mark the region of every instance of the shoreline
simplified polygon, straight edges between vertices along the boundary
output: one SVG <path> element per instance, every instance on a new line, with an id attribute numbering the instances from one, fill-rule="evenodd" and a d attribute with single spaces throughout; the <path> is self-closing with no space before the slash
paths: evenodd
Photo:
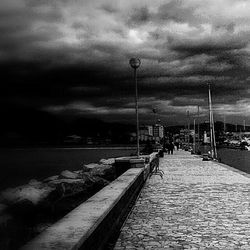
<path id="1" fill-rule="evenodd" d="M 54 175 L 66 169 L 73 171 L 78 169 L 82 164 L 95 163 L 102 159 L 113 158 L 115 157 L 128 156 L 135 153 L 136 148 L 132 147 L 123 147 L 101 148 L 92 147 L 86 148 L 74 147 L 68 148 L 57 148 L 21 148 L 0 150 L 0 164 L 1 176 L 0 191 L 7 187 L 12 187 L 16 185 L 21 185 L 30 179 L 35 179 L 40 180 L 49 176 Z"/>
<path id="2" fill-rule="evenodd" d="M 21 146 L 0 146 L 0 150 L 11 149 L 52 149 L 103 149 L 114 149 L 127 148 L 131 149 L 138 147 L 134 144 L 111 144 L 107 145 L 103 144 L 98 145 L 92 144 L 94 145 L 44 145 L 46 146 L 41 145 L 37 145 Z M 145 143 L 141 143 L 140 146 L 141 147 L 145 146 Z"/>
<path id="3" fill-rule="evenodd" d="M 101 146 L 99 147 L 36 147 L 18 148 L 2 148 L 5 150 L 28 150 L 43 149 L 60 150 L 81 150 L 85 149 L 89 150 L 98 149 L 110 149 L 108 150 L 117 149 L 136 149 L 136 146 L 132 147 L 134 146 L 117 146 L 105 147 Z"/>

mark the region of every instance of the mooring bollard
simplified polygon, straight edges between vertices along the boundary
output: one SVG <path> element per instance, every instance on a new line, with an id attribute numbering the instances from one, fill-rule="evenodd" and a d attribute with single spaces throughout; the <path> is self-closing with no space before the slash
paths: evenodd
<path id="1" fill-rule="evenodd" d="M 159 157 L 164 157 L 164 152 L 162 148 L 161 151 L 160 149 L 158 155 L 159 153 Z"/>
<path id="2" fill-rule="evenodd" d="M 203 161 L 209 161 L 210 159 L 209 155 L 207 154 L 203 154 L 202 157 L 203 157 Z"/>

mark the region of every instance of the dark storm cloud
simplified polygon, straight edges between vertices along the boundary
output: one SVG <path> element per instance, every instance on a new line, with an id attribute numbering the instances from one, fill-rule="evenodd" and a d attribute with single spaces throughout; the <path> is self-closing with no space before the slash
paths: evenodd
<path id="1" fill-rule="evenodd" d="M 183 5 L 184 1 L 180 0 L 172 0 L 167 3 L 161 4 L 158 8 L 157 6 L 157 11 L 150 11 L 148 7 L 146 6 L 140 7 L 135 9 L 131 11 L 130 16 L 129 14 L 128 24 L 133 26 L 146 24 L 149 22 L 153 22 L 159 24 L 157 25 L 161 25 L 169 21 L 174 21 L 180 23 L 188 21 L 188 22 L 193 23 L 197 23 L 199 19 L 200 18 L 194 17 L 194 9 L 191 7 Z"/>
<path id="2" fill-rule="evenodd" d="M 95 114 L 107 119 L 117 117 L 132 116 L 134 108 L 134 92 L 133 73 L 128 63 L 129 58 L 136 56 L 141 58 L 142 64 L 138 72 L 138 77 L 141 115 L 145 120 L 153 106 L 159 106 L 163 116 L 167 119 L 171 112 L 180 115 L 186 112 L 186 109 L 195 110 L 197 103 L 205 107 L 207 95 L 206 82 L 215 83 L 216 93 L 215 97 L 217 108 L 221 113 L 220 105 L 228 105 L 234 110 L 233 105 L 247 107 L 248 90 L 250 24 L 249 11 L 250 5 L 247 1 L 213 0 L 206 2 L 200 0 L 186 1 L 146 1 L 139 0 L 131 2 L 109 0 L 104 2 L 99 0 L 73 1 L 61 1 L 5 0 L 0 3 L 0 61 L 5 84 L 1 86 L 3 98 L 2 103 L 19 105 L 23 103 L 51 113 L 76 115 Z"/>
<path id="3" fill-rule="evenodd" d="M 242 36 L 240 35 L 236 36 L 232 36 L 229 34 L 227 35 L 221 36 L 218 40 L 213 38 L 214 37 L 206 37 L 203 39 L 198 40 L 190 39 L 179 39 L 175 37 L 169 36 L 168 39 L 168 46 L 173 50 L 183 53 L 187 53 L 191 55 L 202 54 L 216 54 L 226 52 L 224 51 L 237 50 L 242 49 L 247 47 L 248 43 L 249 33 L 248 36 Z"/>
<path id="4" fill-rule="evenodd" d="M 219 30 L 224 29 L 231 33 L 233 33 L 235 29 L 235 25 L 236 26 L 232 21 L 232 23 L 226 24 L 218 24 L 213 27 L 217 30 Z"/>
<path id="5" fill-rule="evenodd" d="M 128 25 L 134 26 L 135 25 L 145 24 L 146 23 L 151 20 L 152 16 L 149 11 L 147 7 L 141 7 L 143 8 L 138 8 L 134 9 L 128 20 Z"/>
<path id="6" fill-rule="evenodd" d="M 0 61 L 8 60 L 12 60 L 16 61 L 22 58 L 25 62 L 27 56 L 31 55 L 35 52 L 42 49 L 37 46 L 37 43 L 47 43 L 50 41 L 57 39 L 61 37 L 61 32 L 53 24 L 62 20 L 62 16 L 59 10 L 55 8 L 49 8 L 45 10 L 41 11 L 29 7 L 17 2 L 13 1 L 13 6 L 10 5 L 10 8 L 0 8 L 0 31 L 1 35 L 0 44 Z M 37 25 L 37 27 L 33 27 L 33 24 L 39 23 L 40 21 L 41 25 Z M 4 7 L 4 2 L 2 4 Z"/>
<path id="7" fill-rule="evenodd" d="M 173 1 L 173 0 L 169 2 L 169 3 L 161 5 L 158 9 L 157 17 L 160 21 L 171 20 L 182 23 L 188 21 L 188 22 L 192 22 L 195 20 L 197 21 L 197 16 L 195 19 L 194 15 L 194 10 L 192 6 L 185 6 L 184 1 L 182 0 L 177 0 Z"/>
<path id="8" fill-rule="evenodd" d="M 105 11 L 111 14 L 116 13 L 119 11 L 116 5 L 115 5 L 111 3 L 104 3 L 100 8 Z"/>
<path id="9" fill-rule="evenodd" d="M 18 28 L 19 32 L 23 31 L 21 30 L 29 29 L 32 25 L 31 21 L 34 22 L 43 21 L 41 22 L 49 23 L 50 25 L 56 22 L 60 22 L 61 21 L 63 17 L 61 12 L 56 8 L 49 8 L 45 10 L 47 11 L 40 11 L 36 9 L 25 7 L 26 8 L 16 9 L 16 8 L 9 10 L 0 9 L 0 24 L 2 28 L 9 28 L 9 31 L 17 31 Z"/>

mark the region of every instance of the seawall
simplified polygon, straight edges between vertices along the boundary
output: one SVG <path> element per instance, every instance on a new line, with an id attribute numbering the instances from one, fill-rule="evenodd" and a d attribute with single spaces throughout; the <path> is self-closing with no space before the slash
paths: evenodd
<path id="1" fill-rule="evenodd" d="M 102 249 L 112 235 L 119 227 L 122 219 L 126 213 L 131 201 L 137 197 L 154 164 L 158 164 L 158 156 L 156 152 L 144 159 L 145 164 L 141 162 L 137 162 L 128 158 L 123 158 L 123 162 L 128 162 L 135 168 L 130 168 L 114 181 L 72 211 L 63 218 L 21 248 L 22 250 L 57 249 L 62 249 L 66 250 L 73 249 Z"/>

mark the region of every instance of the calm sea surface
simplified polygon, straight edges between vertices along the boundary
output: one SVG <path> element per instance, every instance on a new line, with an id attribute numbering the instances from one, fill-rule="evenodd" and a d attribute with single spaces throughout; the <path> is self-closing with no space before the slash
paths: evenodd
<path id="1" fill-rule="evenodd" d="M 39 180 L 59 173 L 64 170 L 76 170 L 81 168 L 81 163 L 85 164 L 98 162 L 101 158 L 108 158 L 131 155 L 131 153 L 135 153 L 136 149 L 129 147 L 116 147 L 112 148 L 43 148 L 21 149 L 0 149 L 0 189 L 3 189 L 7 187 L 11 187 L 27 183 L 31 179 L 37 179 Z"/>
<path id="2" fill-rule="evenodd" d="M 221 162 L 245 172 L 250 174 L 250 151 L 236 149 L 232 149 L 220 148 L 218 151 L 218 157 L 221 161 Z"/>
<path id="3" fill-rule="evenodd" d="M 118 147 L 114 148 L 46 148 L 24 149 L 0 149 L 0 189 L 3 189 L 7 187 L 12 187 L 26 183 L 31 179 L 36 179 L 40 180 L 49 176 L 55 175 L 66 169 L 71 170 L 76 170 L 81 168 L 81 163 L 87 164 L 97 162 L 103 158 L 109 158 L 123 156 L 128 156 L 135 152 L 135 148 L 125 148 Z M 245 172 L 250 173 L 250 151 L 244 151 L 233 149 L 228 149 L 220 148 L 218 151 L 218 157 L 224 163 Z"/>
<path id="4" fill-rule="evenodd" d="M 250 174 L 250 151 L 237 149 L 221 148 L 217 148 L 218 160 L 223 163 L 240 170 Z M 210 149 L 210 146 L 201 146 L 200 148 L 203 153 L 207 153 Z"/>

